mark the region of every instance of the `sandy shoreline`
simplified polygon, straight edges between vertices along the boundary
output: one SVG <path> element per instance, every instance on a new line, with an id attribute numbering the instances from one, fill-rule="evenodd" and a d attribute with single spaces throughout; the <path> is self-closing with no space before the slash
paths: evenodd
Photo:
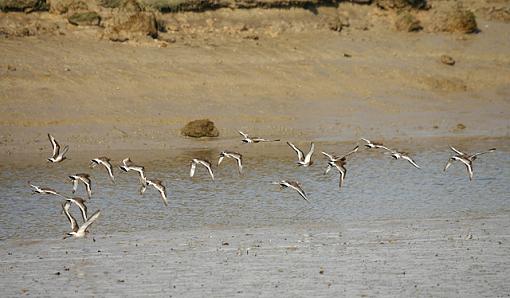
<path id="1" fill-rule="evenodd" d="M 78 144 L 83 150 L 113 149 L 164 149 L 170 147 L 183 147 L 191 142 L 180 136 L 180 128 L 193 119 L 209 118 L 216 123 L 222 139 L 237 138 L 236 129 L 242 129 L 257 135 L 303 140 L 339 137 L 346 141 L 369 135 L 378 138 L 428 136 L 508 136 L 510 78 L 508 52 L 510 45 L 506 24 L 480 21 L 482 27 L 489 26 L 482 34 L 460 38 L 454 35 L 418 33 L 413 35 L 375 30 L 371 31 L 354 31 L 339 35 L 327 32 L 312 34 L 287 33 L 275 38 L 231 43 L 222 40 L 212 47 L 197 40 L 198 46 L 194 47 L 178 44 L 169 48 L 160 48 L 144 45 L 130 45 L 68 37 L 8 39 L 0 41 L 3 54 L 0 58 L 0 95 L 2 119 L 0 123 L 0 147 L 4 152 L 33 151 L 46 146 L 46 133 L 51 132 L 63 142 Z M 459 61 L 453 67 L 440 64 L 439 59 L 444 52 L 453 56 Z M 15 71 L 7 70 L 7 65 L 15 66 Z M 463 124 L 466 129 L 458 129 L 457 124 Z M 351 53 L 351 58 L 344 57 L 344 53 Z"/>

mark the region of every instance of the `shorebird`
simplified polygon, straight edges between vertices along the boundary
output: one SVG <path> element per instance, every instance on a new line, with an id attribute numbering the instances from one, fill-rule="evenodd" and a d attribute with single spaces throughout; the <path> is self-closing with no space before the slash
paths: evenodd
<path id="1" fill-rule="evenodd" d="M 70 202 L 65 202 L 62 206 L 64 213 L 69 221 L 70 222 L 72 231 L 68 233 L 67 234 L 64 238 L 64 239 L 69 237 L 72 236 L 77 238 L 81 238 L 85 236 L 88 232 L 87 230 L 90 225 L 98 218 L 100 214 L 99 210 L 94 213 L 82 226 L 78 226 L 76 219 L 69 213 Z"/>
<path id="2" fill-rule="evenodd" d="M 283 180 L 279 182 L 272 182 L 272 184 L 277 185 L 279 185 L 281 189 L 285 188 L 289 188 L 293 189 L 298 192 L 301 197 L 308 202 L 309 202 L 308 198 L 306 194 L 303 190 L 299 182 L 295 181 Z"/>
<path id="3" fill-rule="evenodd" d="M 28 183 L 34 190 L 33 194 L 39 193 L 40 194 L 45 194 L 54 195 L 64 198 L 66 197 L 62 195 L 53 189 L 45 187 L 42 187 L 34 185 L 29 182 Z"/>
<path id="4" fill-rule="evenodd" d="M 341 188 L 343 184 L 344 180 L 346 176 L 347 169 L 345 168 L 346 162 L 347 157 L 355 153 L 359 150 L 359 146 L 356 146 L 355 148 L 343 156 L 341 157 L 337 157 L 333 155 L 331 155 L 325 152 L 321 153 L 326 156 L 329 159 L 327 167 L 324 174 L 326 174 L 333 168 L 337 169 L 340 175 L 339 180 L 339 188 Z"/>
<path id="5" fill-rule="evenodd" d="M 369 149 L 376 148 L 374 149 L 378 149 L 381 148 L 386 150 L 391 151 L 389 148 L 385 147 L 382 143 L 378 142 L 373 142 L 367 139 L 363 138 L 360 139 L 364 141 L 368 144 L 365 144 L 365 147 Z"/>
<path id="6" fill-rule="evenodd" d="M 146 185 L 155 187 L 160 193 L 161 195 L 162 200 L 165 206 L 168 206 L 168 200 L 166 192 L 166 188 L 163 184 L 161 180 L 153 179 L 147 179 L 146 181 Z"/>
<path id="7" fill-rule="evenodd" d="M 468 171 L 469 179 L 472 180 L 473 174 L 473 164 L 472 166 L 473 161 L 477 159 L 477 156 L 488 153 L 493 152 L 497 149 L 496 148 L 492 148 L 486 151 L 475 153 L 471 155 L 470 155 L 455 148 L 451 146 L 450 145 L 450 149 L 456 153 L 454 156 L 450 157 L 445 166 L 444 171 L 446 171 L 450 166 L 453 162 L 458 161 L 462 162 L 466 167 L 467 171 Z"/>
<path id="8" fill-rule="evenodd" d="M 52 156 L 47 161 L 55 163 L 60 162 L 66 159 L 65 155 L 70 147 L 66 145 L 61 152 L 60 150 L 60 146 L 53 136 L 52 135 L 48 133 L 48 137 L 51 143 L 53 151 Z"/>
<path id="9" fill-rule="evenodd" d="M 191 164 L 190 173 L 190 177 L 192 177 L 194 176 L 197 164 L 200 164 L 207 168 L 208 171 L 213 181 L 214 179 L 214 175 L 211 167 L 211 163 L 209 161 L 195 158 L 195 159 L 192 160 Z"/>
<path id="10" fill-rule="evenodd" d="M 313 164 L 313 162 L 311 159 L 311 157 L 314 152 L 314 144 L 312 141 L 311 144 L 310 150 L 306 156 L 304 156 L 303 152 L 293 144 L 291 142 L 287 142 L 288 145 L 297 153 L 298 157 L 297 165 L 307 167 Z"/>
<path id="11" fill-rule="evenodd" d="M 90 175 L 83 173 L 79 173 L 74 175 L 70 175 L 69 177 L 73 183 L 73 189 L 72 193 L 74 194 L 76 192 L 78 185 L 79 181 L 83 183 L 86 189 L 88 197 L 88 199 L 90 199 L 92 194 L 91 188 L 91 184 Z"/>
<path id="12" fill-rule="evenodd" d="M 251 143 L 268 142 L 275 142 L 280 141 L 280 139 L 270 140 L 257 137 L 249 137 L 248 134 L 245 133 L 241 131 L 237 131 L 243 136 L 242 142 L 245 143 Z"/>
<path id="13" fill-rule="evenodd" d="M 420 168 L 413 159 L 409 156 L 407 152 L 402 152 L 395 150 L 389 150 L 391 153 L 391 158 L 392 156 L 395 160 L 402 159 L 406 160 L 415 167 L 419 169 L 421 169 Z"/>
<path id="14" fill-rule="evenodd" d="M 97 166 L 98 165 L 102 165 L 105 167 L 112 182 L 115 183 L 115 178 L 114 178 L 112 165 L 109 158 L 107 157 L 97 157 L 99 158 L 95 158 L 90 161 L 90 167 L 93 168 Z"/>
<path id="15" fill-rule="evenodd" d="M 219 166 L 225 157 L 228 158 L 232 158 L 236 160 L 237 162 L 239 173 L 240 174 L 242 174 L 243 165 L 242 164 L 242 156 L 240 153 L 229 151 L 222 151 L 219 156 L 218 165 Z"/>
<path id="16" fill-rule="evenodd" d="M 342 160 L 346 160 L 347 157 L 355 153 L 359 150 L 359 146 L 356 146 L 355 148 L 346 154 L 340 157 L 336 156 L 332 154 L 328 154 L 328 153 L 322 151 L 321 153 L 328 158 L 329 162 L 334 161 Z M 327 171 L 326 172 L 327 174 Z"/>
<path id="17" fill-rule="evenodd" d="M 146 181 L 145 168 L 142 166 L 133 165 L 131 161 L 130 162 L 129 158 L 123 160 L 123 166 L 122 164 L 119 168 L 125 172 L 134 171 L 138 172 L 141 185 L 146 185 Z"/>

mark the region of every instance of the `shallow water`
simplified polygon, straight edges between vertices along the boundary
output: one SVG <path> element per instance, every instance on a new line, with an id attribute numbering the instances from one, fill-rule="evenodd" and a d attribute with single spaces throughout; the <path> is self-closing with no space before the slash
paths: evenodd
<path id="1" fill-rule="evenodd" d="M 33 238 L 37 239 L 58 238 L 69 230 L 69 224 L 61 212 L 60 201 L 53 196 L 32 195 L 26 181 L 52 188 L 69 195 L 73 185 L 65 178 L 70 174 L 84 172 L 91 173 L 93 180 L 93 197 L 88 203 L 89 214 L 101 209 L 101 217 L 90 229 L 95 236 L 127 232 L 142 233 L 149 230 L 180 231 L 204 228 L 243 228 L 281 226 L 297 224 L 340 224 L 356 221 L 388 219 L 413 219 L 446 218 L 504 213 L 510 211 L 509 187 L 510 163 L 509 145 L 507 141 L 489 142 L 486 147 L 498 146 L 498 151 L 480 157 L 475 163 L 475 178 L 470 183 L 464 165 L 455 163 L 445 174 L 442 169 L 451 152 L 443 145 L 424 146 L 413 151 L 413 156 L 423 169 L 419 170 L 402 160 L 396 161 L 380 152 L 362 151 L 348 161 L 348 171 L 343 190 L 338 190 L 338 174 L 333 170 L 327 175 L 323 174 L 326 164 L 320 150 L 341 154 L 352 149 L 350 145 L 337 146 L 316 144 L 315 164 L 309 168 L 301 168 L 294 165 L 295 154 L 284 144 L 272 145 L 281 147 L 281 154 L 263 156 L 264 151 L 246 153 L 244 174 L 239 177 L 234 160 L 226 159 L 219 168 L 215 166 L 216 181 L 211 181 L 205 169 L 199 167 L 195 178 L 189 178 L 189 162 L 193 156 L 217 161 L 217 150 L 162 155 L 146 156 L 144 163 L 148 177 L 162 179 L 167 187 L 170 204 L 165 208 L 157 191 L 150 186 L 143 197 L 138 194 L 138 180 L 135 172 L 126 173 L 116 170 L 116 185 L 110 182 L 104 168 L 88 169 L 86 159 L 72 159 L 59 164 L 47 164 L 42 160 L 19 166 L 4 166 L 0 174 L 0 239 Z M 310 199 L 310 205 L 291 189 L 281 190 L 270 182 L 283 179 L 299 180 Z M 84 188 L 80 184 L 77 195 L 85 197 Z M 73 206 L 72 213 L 80 221 L 79 211 Z M 466 148 L 469 152 L 485 148 L 480 148 Z M 301 144 L 306 150 L 309 144 Z M 237 149 L 243 154 L 243 146 Z"/>

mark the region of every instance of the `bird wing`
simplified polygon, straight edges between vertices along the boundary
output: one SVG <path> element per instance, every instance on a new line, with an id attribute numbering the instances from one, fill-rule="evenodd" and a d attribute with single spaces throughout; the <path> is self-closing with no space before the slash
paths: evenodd
<path id="1" fill-rule="evenodd" d="M 192 161 L 190 171 L 190 177 L 193 177 L 196 169 L 196 162 L 194 161 Z"/>
<path id="2" fill-rule="evenodd" d="M 310 163 L 312 155 L 313 155 L 314 151 L 314 144 L 312 141 L 311 145 L 310 150 L 306 156 L 304 160 L 305 163 Z"/>
<path id="3" fill-rule="evenodd" d="M 302 198 L 308 202 L 309 202 L 309 201 L 306 194 L 299 185 L 289 184 L 288 184 L 290 187 L 297 191 Z"/>
<path id="4" fill-rule="evenodd" d="M 365 141 L 367 144 L 371 144 L 372 142 L 369 140 L 365 138 L 361 138 L 361 140 Z"/>
<path id="5" fill-rule="evenodd" d="M 327 167 L 324 173 L 325 176 L 331 169 L 332 168 L 330 164 L 328 163 Z"/>
<path id="6" fill-rule="evenodd" d="M 168 201 L 166 193 L 166 189 L 164 185 L 158 184 L 159 185 L 155 185 L 156 189 L 160 192 L 163 202 L 165 206 L 168 206 Z"/>
<path id="7" fill-rule="evenodd" d="M 444 171 L 446 171 L 451 165 L 455 160 L 451 158 L 449 159 L 448 160 L 444 168 Z"/>
<path id="8" fill-rule="evenodd" d="M 467 168 L 467 172 L 468 170 L 470 180 L 472 180 L 473 176 L 473 172 L 472 163 L 470 162 L 471 163 L 467 163 L 465 164 Z"/>
<path id="9" fill-rule="evenodd" d="M 390 152 L 394 152 L 394 150 L 388 148 L 388 147 L 381 145 L 376 145 L 376 148 L 381 148 L 385 150 Z"/>
<path id="10" fill-rule="evenodd" d="M 325 156 L 331 161 L 335 160 L 336 158 L 336 157 L 332 155 L 325 152 L 320 152 Z"/>
<path id="11" fill-rule="evenodd" d="M 105 160 L 103 161 L 102 162 L 104 166 L 105 166 L 107 170 L 111 180 L 114 182 L 115 182 L 115 178 L 114 177 L 112 164 L 109 161 Z"/>
<path id="12" fill-rule="evenodd" d="M 470 156 L 470 160 L 471 159 L 479 155 L 482 155 L 488 153 L 493 152 L 497 149 L 496 148 L 492 148 L 486 151 L 475 153 Z"/>
<path id="13" fill-rule="evenodd" d="M 140 195 L 143 195 L 145 193 L 147 184 L 144 184 L 142 183 L 139 190 Z"/>
<path id="14" fill-rule="evenodd" d="M 240 154 L 236 155 L 234 155 L 235 160 L 236 159 L 240 175 L 242 173 L 243 165 L 242 159 L 242 155 Z"/>
<path id="15" fill-rule="evenodd" d="M 296 152 L 298 156 L 298 160 L 301 161 L 305 160 L 304 159 L 304 155 L 302 151 L 293 144 L 291 142 L 287 142 L 288 145 Z"/>
<path id="16" fill-rule="evenodd" d="M 88 178 L 84 177 L 81 179 L 85 186 L 87 191 L 88 196 L 89 200 L 92 194 L 91 189 L 91 180 Z"/>
<path id="17" fill-rule="evenodd" d="M 66 154 L 69 149 L 69 147 L 67 144 L 59 154 L 58 157 L 59 155 L 62 159 L 63 158 L 65 154 Z"/>
<path id="18" fill-rule="evenodd" d="M 41 192 L 41 190 L 39 186 L 34 185 L 29 182 L 28 183 L 33 189 L 34 187 L 34 192 Z"/>
<path id="19" fill-rule="evenodd" d="M 343 156 L 341 159 L 345 158 L 355 153 L 359 150 L 359 146 L 356 146 L 355 148 Z"/>
<path id="20" fill-rule="evenodd" d="M 48 137 L 52 146 L 52 148 L 53 152 L 52 157 L 55 158 L 57 157 L 59 153 L 60 147 L 58 143 L 52 135 L 48 133 Z"/>
<path id="21" fill-rule="evenodd" d="M 466 155 L 465 153 L 457 149 L 452 146 L 449 146 L 451 150 L 458 154 L 463 156 Z"/>
<path id="22" fill-rule="evenodd" d="M 128 156 L 126 159 L 125 157 L 122 161 L 123 165 L 126 166 L 132 163 L 132 162 Z"/>
<path id="23" fill-rule="evenodd" d="M 218 167 L 220 165 L 224 158 L 224 156 L 220 156 L 218 162 Z"/>
<path id="24" fill-rule="evenodd" d="M 75 193 L 77 190 L 78 184 L 78 180 L 73 178 L 72 177 L 73 181 L 72 179 L 73 183 L 73 189 L 72 193 Z"/>
<path id="25" fill-rule="evenodd" d="M 245 133 L 241 131 L 238 131 L 240 135 L 241 134 L 244 138 L 248 138 L 248 134 Z"/>
<path id="26" fill-rule="evenodd" d="M 340 167 L 338 168 L 339 170 L 340 175 L 339 178 L 339 188 L 341 189 L 342 186 L 346 175 L 346 169 L 344 167 Z"/>
<path id="27" fill-rule="evenodd" d="M 207 169 L 212 179 L 213 180 L 214 180 L 214 176 L 210 163 L 202 161 L 202 163 Z"/>
<path id="28" fill-rule="evenodd" d="M 406 160 L 410 163 L 415 167 L 419 169 L 421 168 L 416 164 L 414 160 L 408 156 L 404 155 L 401 157 Z"/>
<path id="29" fill-rule="evenodd" d="M 100 213 L 99 209 L 98 211 L 93 214 L 79 229 L 77 232 L 78 234 L 81 233 L 85 232 L 90 225 L 99 217 Z"/>
<path id="30" fill-rule="evenodd" d="M 71 202 L 66 201 L 66 202 L 62 204 L 63 211 L 67 218 L 70 223 L 72 231 L 75 232 L 79 231 L 78 230 L 78 226 L 75 218 L 69 213 L 70 203 Z"/>
<path id="31" fill-rule="evenodd" d="M 66 198 L 66 200 L 75 204 L 78 206 L 81 212 L 84 222 L 86 222 L 88 218 L 87 213 L 87 208 L 83 201 L 83 199 L 79 198 Z"/>
<path id="32" fill-rule="evenodd" d="M 140 179 L 141 184 L 142 184 L 146 183 L 147 179 L 145 175 L 145 170 L 143 166 L 132 166 L 129 168 L 139 173 Z"/>
<path id="33" fill-rule="evenodd" d="M 472 163 L 471 161 L 464 158 L 457 159 L 460 161 L 465 165 L 469 175 L 469 179 L 472 180 L 473 174 L 473 170 Z"/>

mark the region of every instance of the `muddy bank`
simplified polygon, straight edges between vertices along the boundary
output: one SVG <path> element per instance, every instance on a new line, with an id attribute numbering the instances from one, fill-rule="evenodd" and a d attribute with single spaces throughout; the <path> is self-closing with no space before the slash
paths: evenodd
<path id="1" fill-rule="evenodd" d="M 44 150 L 47 145 L 46 133 L 51 132 L 62 142 L 72 144 L 78 150 L 120 150 L 130 148 L 138 150 L 195 147 L 203 146 L 208 140 L 188 140 L 179 134 L 185 124 L 195 119 L 210 119 L 217 125 L 220 143 L 236 139 L 238 129 L 269 138 L 291 138 L 295 140 L 355 140 L 362 136 L 381 138 L 397 138 L 454 136 L 465 137 L 481 136 L 500 137 L 508 136 L 510 80 L 508 52 L 510 48 L 508 24 L 485 13 L 492 7 L 499 12 L 502 4 L 483 1 L 462 1 L 462 7 L 475 14 L 479 34 L 448 33 L 434 27 L 436 14 L 451 6 L 452 1 L 428 1 L 428 6 L 395 10 L 390 1 L 379 1 L 368 6 L 344 2 L 334 6 L 320 6 L 315 9 L 219 9 L 201 12 L 159 13 L 138 5 L 119 8 L 96 4 L 92 8 L 76 5 L 73 9 L 26 13 L 12 12 L 2 13 L 0 20 L 2 54 L 0 58 L 0 148 L 7 153 Z M 451 66 L 444 63 L 444 55 L 456 62 Z M 404 32 L 395 31 L 396 21 L 400 22 Z M 97 14 L 80 13 L 97 9 Z M 422 31 L 406 32 L 418 26 Z"/>
<path id="2" fill-rule="evenodd" d="M 51 132 L 64 144 L 79 145 L 80 150 L 104 149 L 161 149 L 193 142 L 179 135 L 181 128 L 191 120 L 207 118 L 215 122 L 222 139 L 238 139 L 237 128 L 252 134 L 272 138 L 314 139 L 331 138 L 350 140 L 369 135 L 377 138 L 431 136 L 508 136 L 510 80 L 508 50 L 507 25 L 487 22 L 481 24 L 491 29 L 479 35 L 461 38 L 445 35 L 398 35 L 377 31 L 309 34 L 285 32 L 275 38 L 262 38 L 256 41 L 243 39 L 190 39 L 166 48 L 151 46 L 90 41 L 69 36 L 2 40 L 0 110 L 3 116 L 0 122 L 0 145 L 5 152 L 42 150 L 48 146 L 46 133 Z M 441 63 L 441 56 L 446 53 L 455 58 L 456 64 L 452 66 Z"/>

